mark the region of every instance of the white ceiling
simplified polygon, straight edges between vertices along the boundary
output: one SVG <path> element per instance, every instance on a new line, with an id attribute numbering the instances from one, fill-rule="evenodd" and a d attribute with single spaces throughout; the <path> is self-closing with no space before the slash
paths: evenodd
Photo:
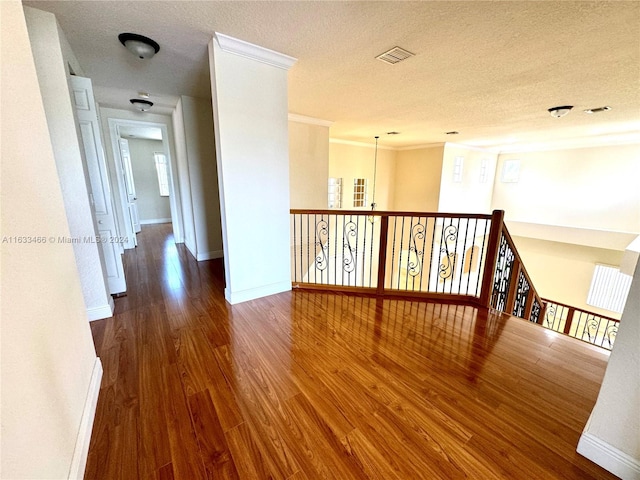
<path id="1" fill-rule="evenodd" d="M 119 128 L 120 136 L 124 138 L 144 139 L 153 140 L 162 140 L 162 132 L 160 128 L 147 126 L 124 126 L 120 125 Z"/>
<path id="2" fill-rule="evenodd" d="M 216 31 L 299 58 L 289 73 L 289 111 L 294 113 L 332 121 L 331 137 L 370 142 L 379 134 L 382 145 L 401 147 L 450 141 L 479 146 L 509 145 L 590 136 L 637 134 L 640 130 L 640 2 L 538 1 L 326 2 L 322 1 L 252 2 L 25 1 L 27 5 L 55 13 L 86 75 L 94 80 L 98 101 L 107 106 L 131 109 L 128 100 L 141 91 L 151 92 L 156 113 L 169 113 L 180 95 L 210 98 L 207 44 Z M 122 47 L 116 36 L 124 31 L 146 35 L 160 43 L 161 51 L 151 60 L 139 60 Z M 398 44 L 416 55 L 394 67 L 378 61 L 374 57 Z M 560 119 L 552 118 L 546 109 L 559 105 L 575 105 L 572 113 Z M 611 105 L 609 112 L 587 116 L 583 109 Z M 402 135 L 386 136 L 387 131 L 399 131 Z M 444 135 L 454 129 L 461 135 Z"/>

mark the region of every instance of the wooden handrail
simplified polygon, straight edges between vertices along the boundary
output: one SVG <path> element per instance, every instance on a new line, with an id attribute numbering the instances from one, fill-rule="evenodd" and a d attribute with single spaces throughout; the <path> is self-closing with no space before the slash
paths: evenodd
<path id="1" fill-rule="evenodd" d="M 541 300 L 546 304 L 550 303 L 585 313 L 596 316 L 603 319 L 618 322 L 620 322 L 620 319 L 618 319 L 604 315 L 591 311 L 573 306 L 564 303 L 544 298 Z"/>
<path id="2" fill-rule="evenodd" d="M 388 211 L 354 210 L 332 209 L 290 209 L 290 214 L 305 214 L 328 215 L 360 215 L 388 217 L 398 216 L 399 217 L 428 217 L 451 218 L 474 219 L 484 219 L 489 220 L 493 216 L 486 214 L 468 214 L 450 213 L 434 212 Z"/>

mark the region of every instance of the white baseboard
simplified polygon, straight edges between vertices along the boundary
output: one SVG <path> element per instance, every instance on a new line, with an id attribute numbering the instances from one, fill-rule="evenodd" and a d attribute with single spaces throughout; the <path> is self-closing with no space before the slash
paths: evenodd
<path id="1" fill-rule="evenodd" d="M 108 304 L 99 307 L 87 308 L 87 316 L 89 321 L 93 321 L 113 317 L 114 305 L 113 298 L 109 296 Z"/>
<path id="2" fill-rule="evenodd" d="M 225 255 L 224 254 L 223 250 L 218 250 L 214 251 L 206 252 L 202 253 L 198 253 L 195 260 L 200 261 L 214 259 L 221 258 Z"/>
<path id="3" fill-rule="evenodd" d="M 84 476 L 89 447 L 94 420 L 103 372 L 102 364 L 99 358 L 96 358 L 82 415 L 68 478 L 82 480 Z"/>
<path id="4" fill-rule="evenodd" d="M 152 219 L 140 220 L 140 225 L 160 224 L 165 223 L 171 223 L 173 219 L 169 218 L 160 218 L 158 219 Z"/>
<path id="5" fill-rule="evenodd" d="M 240 291 L 230 292 L 229 287 L 225 287 L 225 299 L 231 304 L 235 304 L 287 291 L 290 291 L 292 287 L 291 281 L 280 282 L 255 288 Z"/>
<path id="6" fill-rule="evenodd" d="M 595 436 L 587 432 L 583 432 L 579 441 L 577 448 L 577 452 L 610 472 L 624 480 L 640 480 L 640 459 L 634 458 Z"/>

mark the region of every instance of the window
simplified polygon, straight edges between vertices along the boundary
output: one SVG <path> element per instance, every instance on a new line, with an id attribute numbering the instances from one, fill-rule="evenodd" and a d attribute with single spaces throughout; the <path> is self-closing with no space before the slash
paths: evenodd
<path id="1" fill-rule="evenodd" d="M 353 207 L 365 207 L 367 202 L 367 179 L 363 178 L 355 178 L 354 181 L 354 188 Z"/>
<path id="2" fill-rule="evenodd" d="M 169 196 L 169 178 L 168 165 L 166 156 L 162 153 L 154 153 L 154 157 L 158 180 L 160 196 Z"/>
<path id="3" fill-rule="evenodd" d="M 460 156 L 456 156 L 454 160 L 453 182 L 456 183 L 461 183 L 463 179 L 463 169 L 464 157 Z"/>
<path id="4" fill-rule="evenodd" d="M 600 264 L 596 264 L 586 304 L 619 313 L 622 313 L 630 290 L 632 277 L 624 274 L 620 272 L 619 268 Z"/>
<path id="5" fill-rule="evenodd" d="M 332 209 L 335 208 L 341 208 L 342 192 L 342 178 L 337 178 L 331 177 L 328 181 L 328 208 Z"/>

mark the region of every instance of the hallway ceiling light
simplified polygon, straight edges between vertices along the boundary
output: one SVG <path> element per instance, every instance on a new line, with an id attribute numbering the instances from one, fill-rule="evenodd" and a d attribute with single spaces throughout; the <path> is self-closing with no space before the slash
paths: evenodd
<path id="1" fill-rule="evenodd" d="M 573 107 L 574 106 L 556 106 L 558 107 L 553 107 L 548 109 L 548 111 L 551 115 L 551 116 L 556 118 L 560 118 L 566 115 L 570 112 Z"/>
<path id="2" fill-rule="evenodd" d="M 152 58 L 160 49 L 159 44 L 147 37 L 132 33 L 122 33 L 118 35 L 118 37 L 121 43 L 132 53 L 141 59 Z"/>
<path id="3" fill-rule="evenodd" d="M 138 93 L 139 97 L 143 99 L 148 99 L 150 98 L 150 94 L 146 92 L 141 92 L 143 91 L 139 92 Z"/>
<path id="4" fill-rule="evenodd" d="M 130 99 L 130 103 L 136 107 L 136 108 L 142 112 L 144 112 L 148 110 L 154 105 L 153 102 L 146 100 L 134 98 Z"/>

